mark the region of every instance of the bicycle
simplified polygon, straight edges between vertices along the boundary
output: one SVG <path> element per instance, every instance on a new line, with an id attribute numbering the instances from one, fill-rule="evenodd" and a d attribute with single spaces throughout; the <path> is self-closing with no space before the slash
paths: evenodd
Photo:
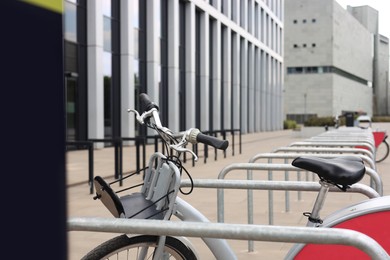
<path id="1" fill-rule="evenodd" d="M 166 146 L 167 155 L 157 152 L 151 156 L 148 167 L 144 171 L 143 182 L 126 189 L 116 192 L 111 188 L 112 184 L 135 175 L 140 172 L 132 173 L 120 180 L 108 183 L 99 176 L 94 177 L 96 195 L 93 199 L 99 199 L 116 218 L 132 218 L 168 220 L 174 215 L 184 221 L 190 221 L 209 222 L 206 217 L 178 196 L 178 191 L 187 194 L 191 193 L 192 188 L 187 192 L 183 192 L 180 187 L 180 180 L 184 170 L 190 177 L 180 160 L 181 153 L 189 152 L 197 160 L 197 156 L 192 150 L 185 148 L 188 143 L 194 144 L 202 143 L 224 151 L 230 143 L 226 140 L 221 140 L 213 136 L 209 136 L 202 133 L 197 128 L 192 128 L 180 133 L 174 133 L 169 129 L 162 126 L 158 113 L 159 107 L 151 101 L 145 93 L 140 93 L 140 103 L 144 110 L 142 114 L 135 110 L 127 110 L 136 114 L 136 120 L 141 124 L 155 130 L 161 137 Z M 107 259 L 112 255 L 119 258 L 120 251 L 125 249 L 127 257 L 134 248 L 138 259 L 149 259 L 148 249 L 153 248 L 153 259 L 166 259 L 171 256 L 177 259 L 197 259 L 196 253 L 189 241 L 184 238 L 180 238 L 161 236 L 150 236 L 142 235 L 130 237 L 126 235 L 121 235 L 102 244 L 88 253 L 83 259 Z M 205 242 L 219 259 L 231 259 L 234 254 L 224 239 L 212 239 L 204 238 Z M 125 196 L 119 197 L 117 193 L 141 186 L 141 190 Z M 129 258 L 134 259 L 134 255 Z"/>
<path id="2" fill-rule="evenodd" d="M 161 125 L 158 112 L 158 106 L 152 102 L 146 94 L 140 94 L 140 100 L 146 110 L 141 114 L 134 110 L 128 110 L 135 113 L 137 121 L 157 131 L 167 146 L 167 155 L 157 152 L 151 156 L 148 167 L 144 171 L 142 182 L 118 191 L 113 191 L 112 184 L 121 180 L 108 183 L 102 178 L 98 176 L 94 178 L 96 194 L 95 199 L 99 199 L 115 218 L 129 218 L 171 220 L 172 215 L 183 221 L 210 222 L 203 214 L 178 196 L 179 191 L 184 194 L 190 194 L 193 187 L 187 192 L 182 191 L 180 187 L 180 180 L 184 172 L 190 176 L 183 166 L 180 161 L 180 154 L 188 152 L 197 160 L 197 155 L 191 150 L 186 148 L 187 144 L 203 143 L 222 150 L 227 149 L 228 141 L 205 135 L 195 128 L 176 134 Z M 91 250 L 83 259 L 108 259 L 112 256 L 119 260 L 123 256 L 132 259 L 166 259 L 171 256 L 177 259 L 199 259 L 196 249 L 192 246 L 191 242 L 184 237 L 158 236 L 140 234 L 136 235 L 123 234 L 107 241 Z M 314 167 L 309 169 L 320 176 L 322 186 L 312 212 L 308 215 L 310 223 L 314 220 L 319 223 L 319 213 L 330 185 L 336 185 L 346 190 L 360 180 L 365 173 L 363 161 L 358 157 L 349 156 L 340 158 L 318 161 L 312 159 Z M 216 259 L 237 259 L 233 251 L 224 239 L 202 238 Z M 389 213 L 390 209 L 390 202 L 389 197 L 385 197 L 384 203 L 382 198 L 374 198 L 362 203 L 365 207 L 377 204 L 384 204 L 384 207 L 377 207 L 369 213 L 377 211 Z M 118 196 L 121 192 L 136 188 L 137 186 L 141 190 L 122 196 Z M 356 215 L 346 212 L 339 219 L 354 219 Z M 354 212 L 364 216 L 368 214 L 363 206 Z M 336 169 L 338 174 L 344 175 L 349 174 L 354 177 L 341 178 L 336 173 L 328 169 Z M 140 172 L 134 172 L 122 178 L 126 179 Z M 306 163 L 297 166 L 306 167 Z M 347 168 L 354 165 L 353 169 Z"/>
<path id="3" fill-rule="evenodd" d="M 376 130 L 372 132 L 373 134 L 375 146 L 375 162 L 378 163 L 384 161 L 388 156 L 390 151 L 390 147 L 388 142 L 387 141 L 388 134 L 384 131 Z M 372 126 L 372 122 L 370 117 L 368 116 L 362 115 L 357 118 L 358 126 L 362 128 L 371 128 Z"/>
<path id="4" fill-rule="evenodd" d="M 390 252 L 390 243 L 388 243 L 388 232 L 390 229 L 390 224 L 388 220 L 390 216 L 390 196 L 384 196 L 370 199 L 341 209 L 329 215 L 323 221 L 320 217 L 320 211 L 324 204 L 326 195 L 331 186 L 336 186 L 345 191 L 353 184 L 359 182 L 363 177 L 365 173 L 364 164 L 361 158 L 349 156 L 342 156 L 331 159 L 327 159 L 311 156 L 301 156 L 293 160 L 291 164 L 296 167 L 316 173 L 319 177 L 321 187 L 311 213 L 304 213 L 308 218 L 307 226 L 316 227 L 343 228 L 358 231 L 368 235 L 373 238 L 388 252 Z M 344 246 L 329 245 L 301 244 L 296 244 L 290 250 L 287 255 L 286 259 L 307 259 L 315 255 L 317 259 L 333 259 L 337 257 L 339 259 L 347 258 L 354 259 L 369 259 L 364 253 L 353 248 Z"/>
<path id="5" fill-rule="evenodd" d="M 388 136 L 386 132 L 377 130 L 378 131 L 373 131 L 373 132 L 375 143 L 376 150 L 375 151 L 375 162 L 378 163 L 384 161 L 388 156 L 390 151 L 390 147 L 388 141 L 387 143 L 387 138 Z"/>

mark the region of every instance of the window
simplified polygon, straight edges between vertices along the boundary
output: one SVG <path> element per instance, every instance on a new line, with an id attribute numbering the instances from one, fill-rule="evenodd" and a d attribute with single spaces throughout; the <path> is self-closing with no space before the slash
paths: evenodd
<path id="1" fill-rule="evenodd" d="M 312 20 L 312 23 L 316 23 L 316 19 L 314 17 Z"/>
<path id="2" fill-rule="evenodd" d="M 303 23 L 306 23 L 306 19 L 303 19 Z"/>
<path id="3" fill-rule="evenodd" d="M 298 48 L 298 45 L 296 44 L 293 45 L 294 48 Z"/>
<path id="4" fill-rule="evenodd" d="M 292 23 L 297 24 L 297 20 L 296 19 L 292 21 L 294 22 Z"/>
<path id="5" fill-rule="evenodd" d="M 305 44 L 301 45 L 305 48 L 307 45 Z"/>
<path id="6" fill-rule="evenodd" d="M 312 47 L 316 47 L 316 44 L 314 43 L 312 43 Z"/>
<path id="7" fill-rule="evenodd" d="M 73 4 L 66 1 L 64 5 L 65 7 L 64 19 L 65 23 L 64 24 L 65 31 L 64 35 L 66 40 L 74 42 L 77 42 L 77 6 Z"/>

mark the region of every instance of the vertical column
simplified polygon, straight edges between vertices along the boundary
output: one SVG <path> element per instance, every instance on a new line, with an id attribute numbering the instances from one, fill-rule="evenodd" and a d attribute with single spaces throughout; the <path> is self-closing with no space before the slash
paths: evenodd
<path id="1" fill-rule="evenodd" d="M 267 99 L 266 92 L 266 65 L 265 52 L 263 51 L 261 51 L 260 59 L 261 59 L 261 104 L 261 131 L 266 131 L 266 116 L 267 118 L 266 109 L 266 97 Z"/>
<path id="2" fill-rule="evenodd" d="M 279 117 L 278 126 L 277 130 L 282 130 L 283 128 L 283 118 L 284 120 L 283 111 L 283 104 L 284 106 L 283 99 L 283 67 L 281 62 L 278 62 L 278 81 L 279 105 Z"/>
<path id="3" fill-rule="evenodd" d="M 147 92 L 151 100 L 155 101 L 159 101 L 159 89 L 160 67 L 160 63 L 159 65 L 160 57 L 160 43 L 158 38 L 160 27 L 160 21 L 157 21 L 157 17 L 161 16 L 156 12 L 159 12 L 157 3 L 153 0 L 146 0 L 147 4 L 146 13 L 147 17 L 146 21 L 147 21 L 146 49 L 147 53 L 146 61 L 147 71 Z"/>
<path id="4" fill-rule="evenodd" d="M 267 52 L 266 54 L 266 58 L 265 62 L 266 70 L 266 77 L 265 75 L 266 81 L 265 85 L 266 93 L 266 131 L 270 131 L 271 129 L 271 117 L 272 113 L 270 103 L 271 105 L 271 86 L 270 82 L 271 76 L 270 57 L 270 56 Z"/>
<path id="5" fill-rule="evenodd" d="M 218 11 L 222 12 L 221 7 L 221 1 L 225 1 L 223 0 L 213 0 L 213 5 Z"/>
<path id="6" fill-rule="evenodd" d="M 248 102 L 247 104 L 248 96 L 248 90 L 247 79 L 248 79 L 247 75 L 248 64 L 247 60 L 248 48 L 248 43 L 246 39 L 241 40 L 241 74 L 240 72 L 241 78 L 241 105 L 242 103 L 241 112 L 241 130 L 243 134 L 247 133 L 248 131 Z"/>
<path id="7" fill-rule="evenodd" d="M 233 20 L 232 11 L 231 0 L 220 0 L 223 1 L 224 9 L 225 10 L 222 10 L 226 16 L 230 18 L 232 20 Z"/>
<path id="8" fill-rule="evenodd" d="M 224 121 L 223 129 L 231 129 L 231 104 L 232 106 L 231 99 L 231 61 L 231 29 L 226 27 L 225 27 L 222 33 L 223 35 L 224 48 L 223 51 L 224 60 L 224 64 L 222 64 L 223 76 L 222 82 L 223 82 L 223 118 L 223 123 Z"/>
<path id="9" fill-rule="evenodd" d="M 88 28 L 87 33 L 88 70 L 88 138 L 104 138 L 104 102 L 103 79 L 103 25 L 102 0 L 88 0 L 87 5 L 87 20 Z M 103 143 L 96 143 L 96 148 L 103 148 Z"/>
<path id="10" fill-rule="evenodd" d="M 212 96 L 213 104 L 213 112 L 212 110 L 213 118 L 213 124 L 214 130 L 219 130 L 221 127 L 221 22 L 217 20 L 213 23 L 213 41 L 212 39 L 213 45 L 209 48 L 213 48 L 213 75 L 211 75 L 213 83 L 213 98 Z"/>
<path id="11" fill-rule="evenodd" d="M 201 123 L 200 127 L 202 131 L 209 130 L 209 113 L 210 115 L 209 106 L 209 90 L 209 47 L 210 49 L 209 42 L 209 15 L 206 13 L 202 13 L 200 19 L 200 42 L 201 46 L 200 63 L 200 81 L 201 86 L 200 97 L 200 101 L 201 117 L 200 115 Z"/>
<path id="12" fill-rule="evenodd" d="M 255 27 L 254 22 L 255 18 L 255 5 L 254 0 L 248 0 L 247 14 L 248 20 L 248 29 L 247 29 L 250 34 L 255 35 Z"/>
<path id="13" fill-rule="evenodd" d="M 248 78 L 248 97 L 247 101 L 248 105 L 248 132 L 251 132 L 250 133 L 254 131 L 254 46 L 251 42 L 248 47 L 248 66 L 247 70 Z"/>
<path id="14" fill-rule="evenodd" d="M 134 41 L 132 21 L 133 18 L 132 3 L 126 0 L 120 0 L 120 30 L 121 37 L 120 52 L 121 74 L 120 72 L 121 96 L 121 135 L 124 137 L 134 137 L 135 133 L 134 124 L 134 116 L 129 115 L 126 111 L 130 108 L 135 108 L 134 99 L 134 71 L 133 67 L 134 53 L 133 49 L 134 47 L 133 41 Z"/>
<path id="15" fill-rule="evenodd" d="M 280 16 L 279 16 L 281 21 L 284 22 L 284 5 L 285 7 L 284 2 L 284 0 L 280 0 L 280 6 L 279 4 L 280 8 Z"/>
<path id="16" fill-rule="evenodd" d="M 179 90 L 179 34 L 179 0 L 168 0 L 168 65 L 168 83 L 169 95 L 168 110 L 170 115 L 168 124 L 170 129 L 174 131 L 179 131 Z"/>
<path id="17" fill-rule="evenodd" d="M 240 22 L 240 0 L 233 0 L 232 3 L 231 10 L 232 16 L 232 20 L 237 24 L 241 23 Z"/>
<path id="18" fill-rule="evenodd" d="M 270 111 L 272 111 L 271 117 L 270 119 L 271 123 L 271 127 L 270 130 L 273 131 L 275 130 L 276 126 L 276 122 L 278 114 L 277 103 L 276 101 L 277 97 L 276 78 L 276 70 L 275 61 L 274 57 L 271 56 L 271 62 L 270 60 L 271 68 L 271 80 L 270 84 L 271 88 L 271 96 Z"/>
<path id="19" fill-rule="evenodd" d="M 254 88 L 255 92 L 254 97 L 255 95 L 254 106 L 254 110 L 255 132 L 259 132 L 261 129 L 261 80 L 261 76 L 260 55 L 260 50 L 257 46 L 255 49 L 255 53 L 254 58 L 255 59 L 254 64 L 254 70 L 255 68 L 254 77 Z"/>
<path id="20" fill-rule="evenodd" d="M 186 86 L 186 112 L 186 128 L 195 127 L 196 122 L 195 119 L 196 114 L 195 105 L 196 98 L 195 85 L 196 80 L 195 67 L 195 59 L 196 39 L 195 33 L 196 29 L 195 16 L 195 6 L 193 2 L 187 2 L 185 9 L 185 21 L 186 27 L 185 34 L 185 62 L 186 78 L 185 82 Z"/>
<path id="21" fill-rule="evenodd" d="M 232 102 L 231 100 L 232 110 L 233 123 L 232 125 L 234 129 L 239 129 L 240 127 L 240 110 L 241 106 L 240 97 L 240 37 L 238 34 L 234 33 L 232 36 L 232 46 L 231 44 L 232 52 L 231 62 L 232 70 L 231 78 L 232 82 Z"/>
<path id="22" fill-rule="evenodd" d="M 248 18 L 247 20 L 248 14 L 248 0 L 241 0 L 241 14 L 240 18 L 242 23 L 242 26 L 240 26 L 246 30 L 248 30 Z"/>

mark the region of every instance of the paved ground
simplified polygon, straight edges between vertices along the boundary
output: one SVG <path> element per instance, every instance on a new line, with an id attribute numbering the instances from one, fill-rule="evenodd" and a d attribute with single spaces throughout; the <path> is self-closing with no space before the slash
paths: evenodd
<path id="1" fill-rule="evenodd" d="M 224 167 L 233 163 L 247 162 L 255 155 L 259 153 L 268 153 L 279 147 L 287 146 L 293 142 L 305 140 L 308 136 L 301 136 L 289 130 L 242 135 L 242 151 L 240 155 L 236 145 L 234 157 L 230 146 L 225 159 L 222 154 L 218 154 L 218 159 L 209 158 L 207 164 L 203 163 L 202 156 L 194 167 L 188 162 L 185 166 L 193 178 L 206 179 L 215 179 Z M 67 204 L 69 217 L 111 217 L 111 215 L 101 202 L 93 200 L 87 182 L 87 151 L 71 151 L 67 153 Z M 290 198 L 290 210 L 286 213 L 285 202 L 285 191 L 274 191 L 274 225 L 282 225 L 305 226 L 306 218 L 302 216 L 303 212 L 310 211 L 315 199 L 316 192 L 289 192 Z M 255 252 L 248 252 L 248 241 L 228 240 L 239 259 L 257 259 L 261 256 L 270 259 L 283 259 L 292 244 L 271 242 L 255 242 Z M 68 233 L 68 255 L 70 260 L 80 259 L 85 253 L 100 243 L 118 234 L 90 232 L 72 231 Z M 247 223 L 246 190 L 225 190 L 225 223 Z M 217 211 L 216 190 L 210 189 L 197 188 L 189 195 L 181 197 L 197 208 L 212 221 L 217 221 Z M 99 175 L 111 180 L 114 173 L 114 153 L 112 148 L 95 150 L 95 175 Z M 363 195 L 348 193 L 329 193 L 322 214 L 324 216 L 347 205 L 366 199 Z M 255 191 L 254 195 L 255 211 L 254 218 L 255 224 L 268 224 L 268 191 Z M 384 186 L 384 195 L 390 195 L 390 176 L 387 172 L 390 168 L 390 158 L 376 165 Z M 133 171 L 134 160 L 132 156 L 134 147 L 124 147 L 124 172 Z M 190 238 L 203 260 L 214 259 L 201 240 L 197 238 Z M 233 179 L 246 179 L 246 171 L 236 171 L 231 173 L 228 178 Z M 390 124 L 374 123 L 373 129 L 379 128 L 390 132 Z M 268 173 L 259 171 L 255 178 L 261 180 L 267 179 Z M 284 180 L 284 173 L 275 172 L 273 175 L 275 180 Z M 369 184 L 369 178 L 365 177 L 361 182 Z M 311 181 L 312 175 L 301 176 Z M 146 153 L 150 154 L 152 147 Z"/>

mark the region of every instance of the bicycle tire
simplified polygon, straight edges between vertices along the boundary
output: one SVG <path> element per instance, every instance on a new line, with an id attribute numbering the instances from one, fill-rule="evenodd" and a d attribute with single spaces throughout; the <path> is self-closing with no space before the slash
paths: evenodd
<path id="1" fill-rule="evenodd" d="M 156 248 L 159 236 L 143 235 L 129 237 L 125 234 L 113 238 L 99 245 L 84 256 L 81 260 L 90 260 L 111 259 L 110 257 L 114 257 L 112 259 L 140 259 L 134 256 L 140 252 L 139 248 L 147 246 L 147 247 Z M 192 250 L 185 244 L 177 238 L 167 236 L 164 249 L 164 253 L 166 253 L 169 259 L 192 260 L 196 260 L 197 258 Z M 144 259 L 152 259 L 153 251 L 152 249 Z"/>
<path id="2" fill-rule="evenodd" d="M 388 157 L 390 148 L 388 143 L 387 142 L 385 138 L 379 145 L 376 149 L 375 154 L 375 162 L 377 163 L 381 162 L 387 158 Z"/>

